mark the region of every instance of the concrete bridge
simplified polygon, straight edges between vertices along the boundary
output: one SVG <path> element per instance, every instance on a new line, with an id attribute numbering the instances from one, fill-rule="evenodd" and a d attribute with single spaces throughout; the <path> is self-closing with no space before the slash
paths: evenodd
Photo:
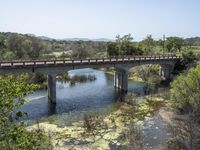
<path id="1" fill-rule="evenodd" d="M 135 66 L 149 64 L 159 64 L 160 66 L 160 73 L 159 73 L 163 80 L 170 80 L 171 76 L 172 71 L 173 73 L 174 66 L 177 61 L 181 59 L 181 57 L 174 55 L 156 55 L 154 56 L 142 56 L 120 57 L 101 59 L 82 59 L 60 60 L 28 60 L 6 61 L 1 61 L 0 64 L 0 73 L 3 74 L 14 73 L 14 74 L 18 73 L 27 72 L 38 72 L 47 74 L 48 78 L 48 94 L 49 102 L 54 103 L 56 103 L 56 75 L 60 74 L 67 70 L 79 69 L 86 68 L 103 68 L 114 67 L 115 71 L 114 76 L 114 86 L 119 89 L 123 91 L 127 92 L 128 88 L 128 73 L 129 69 Z"/>

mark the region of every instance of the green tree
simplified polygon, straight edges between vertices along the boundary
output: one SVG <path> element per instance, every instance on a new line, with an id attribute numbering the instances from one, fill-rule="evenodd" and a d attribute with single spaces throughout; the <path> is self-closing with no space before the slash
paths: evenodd
<path id="1" fill-rule="evenodd" d="M 190 69 L 188 73 L 186 75 L 182 75 L 180 76 L 172 82 L 171 87 L 171 96 L 173 107 L 182 112 L 187 113 L 194 113 L 197 118 L 199 119 L 200 109 L 200 69 L 200 64 L 195 68 Z"/>
<path id="2" fill-rule="evenodd" d="M 121 55 L 127 55 L 127 51 L 128 53 L 132 47 L 132 43 L 133 37 L 131 37 L 131 34 L 127 34 L 129 35 L 125 35 L 122 37 L 119 36 L 121 35 L 116 36 L 116 41 L 118 48 L 120 56 Z"/>
<path id="3" fill-rule="evenodd" d="M 4 54 L 6 50 L 5 38 L 2 36 L 0 36 L 0 60 L 3 59 Z"/>
<path id="4" fill-rule="evenodd" d="M 37 88 L 37 86 L 33 84 L 27 84 L 28 80 L 28 78 L 26 75 L 22 75 L 18 77 L 15 77 L 10 75 L 6 77 L 4 77 L 0 76 L 0 149 L 3 150 L 29 150 L 27 149 L 38 150 L 45 149 L 49 146 L 49 142 L 47 136 L 45 136 L 41 130 L 38 130 L 30 132 L 25 129 L 24 124 L 23 122 L 17 122 L 19 118 L 28 113 L 20 111 L 20 107 L 25 103 L 24 95 L 25 96 L 33 90 Z"/>
<path id="5" fill-rule="evenodd" d="M 180 52 L 182 47 L 184 46 L 184 39 L 183 39 L 179 37 L 168 37 L 166 41 L 166 42 L 165 46 L 167 51 L 170 52 L 175 52 L 179 51 Z"/>
<path id="6" fill-rule="evenodd" d="M 147 54 L 152 53 L 155 45 L 155 42 L 153 38 L 152 39 L 152 35 L 147 35 L 147 37 L 143 40 L 140 42 L 140 46 L 141 46 L 145 54 Z"/>
<path id="7" fill-rule="evenodd" d="M 125 35 L 122 37 L 119 35 L 116 36 L 116 41 L 114 42 L 109 42 L 107 45 L 107 51 L 108 55 L 112 56 L 127 55 L 135 55 L 140 54 L 142 53 L 141 49 L 135 46 L 133 42 L 132 43 L 133 37 L 132 38 L 131 34 L 127 34 L 129 35 Z"/>
<path id="8" fill-rule="evenodd" d="M 109 56 L 118 56 L 119 54 L 119 49 L 116 42 L 108 42 L 107 47 L 107 52 Z"/>
<path id="9" fill-rule="evenodd" d="M 31 40 L 32 41 L 31 46 L 32 50 L 30 55 L 29 53 L 30 58 L 34 58 L 35 59 L 40 57 L 44 52 L 44 46 L 42 42 L 38 39 L 34 37 L 32 37 Z"/>

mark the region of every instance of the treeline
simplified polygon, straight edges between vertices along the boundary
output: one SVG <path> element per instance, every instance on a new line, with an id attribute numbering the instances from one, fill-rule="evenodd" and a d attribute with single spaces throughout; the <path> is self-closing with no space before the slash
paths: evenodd
<path id="1" fill-rule="evenodd" d="M 0 33 L 0 60 L 24 59 L 33 59 L 44 58 L 48 58 L 57 57 L 51 54 L 53 52 L 62 52 L 64 53 L 60 56 L 63 57 L 80 57 L 84 58 L 87 57 L 91 57 L 95 55 L 100 56 L 98 55 L 102 55 L 102 53 L 106 51 L 107 44 L 106 42 L 96 41 L 71 41 L 57 40 L 45 39 L 41 39 L 32 35 L 27 35 L 15 33 Z"/>
<path id="2" fill-rule="evenodd" d="M 200 52 L 200 37 L 191 38 L 185 39 L 178 37 L 168 37 L 164 39 L 155 40 L 150 34 L 146 38 L 139 42 L 134 41 L 133 37 L 129 34 L 121 37 L 120 35 L 116 36 L 116 40 L 112 42 L 96 41 L 67 41 L 63 40 L 43 39 L 37 37 L 32 35 L 27 35 L 15 33 L 0 33 L 0 60 L 26 59 L 51 58 L 57 57 L 64 58 L 78 58 L 97 57 L 95 58 L 112 56 L 133 55 L 158 54 L 167 53 L 177 53 L 175 52 L 183 53 L 181 52 L 187 53 L 190 51 L 196 52 Z M 59 55 L 54 54 L 59 52 Z"/>
<path id="3" fill-rule="evenodd" d="M 133 39 L 130 34 L 120 37 L 119 34 L 116 38 L 115 42 L 109 42 L 107 46 L 107 49 L 108 55 L 112 56 L 127 55 L 132 55 L 151 54 L 170 53 L 185 52 L 191 50 L 192 50 L 191 46 L 198 46 L 198 39 L 200 39 L 200 38 L 195 38 L 185 39 L 178 37 L 167 37 L 166 39 L 162 39 L 156 40 L 150 35 L 147 35 L 147 37 L 141 41 L 139 42 L 134 42 Z M 200 45 L 200 40 L 199 43 Z"/>
<path id="4" fill-rule="evenodd" d="M 32 59 L 39 58 L 41 54 L 45 53 L 45 47 L 44 49 L 45 43 L 44 41 L 38 39 L 38 38 L 20 34 L 14 33 L 0 33 L 0 59 L 3 60 L 22 59 Z"/>
<path id="5" fill-rule="evenodd" d="M 192 38 L 186 38 L 185 41 L 187 44 L 193 46 L 191 45 L 196 46 L 200 46 L 200 37 L 194 37 Z"/>
<path id="6" fill-rule="evenodd" d="M 95 57 L 97 58 L 106 56 L 105 55 L 107 46 L 107 42 L 101 41 L 67 41 L 61 40 L 63 41 L 51 40 L 53 41 L 49 41 L 49 45 L 51 46 L 53 51 L 60 52 L 62 52 L 63 53 L 59 56 L 62 58 L 70 58 L 68 57 L 79 58 Z"/>

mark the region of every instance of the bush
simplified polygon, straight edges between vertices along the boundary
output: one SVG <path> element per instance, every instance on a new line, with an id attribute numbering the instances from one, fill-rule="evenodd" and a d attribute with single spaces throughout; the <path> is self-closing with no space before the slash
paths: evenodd
<path id="1" fill-rule="evenodd" d="M 86 113 L 85 115 L 84 113 L 83 123 L 83 127 L 87 130 L 85 131 L 91 132 L 98 129 L 99 128 L 107 128 L 107 126 L 103 119 L 103 117 L 99 115 L 95 115 L 90 113 Z"/>
<path id="2" fill-rule="evenodd" d="M 189 63 L 193 62 L 197 59 L 196 55 L 192 52 L 194 51 L 184 51 L 182 54 L 184 61 L 186 64 Z"/>
<path id="3" fill-rule="evenodd" d="M 44 134 L 44 132 L 40 130 L 32 131 L 27 131 L 23 122 L 19 122 L 18 119 L 24 115 L 28 115 L 26 114 L 28 113 L 19 111 L 19 108 L 25 103 L 25 99 L 22 97 L 24 97 L 33 90 L 37 89 L 38 87 L 34 84 L 27 84 L 27 83 L 29 79 L 27 75 L 22 75 L 18 77 L 16 77 L 9 75 L 11 76 L 4 77 L 0 76 L 0 149 L 11 150 L 26 150 L 30 149 L 34 150 L 49 149 L 49 141 L 48 137 Z"/>
<path id="4" fill-rule="evenodd" d="M 199 93 L 200 87 L 200 65 L 197 66 L 197 67 L 190 69 L 186 75 L 182 75 L 176 78 L 171 84 L 171 92 L 172 106 L 177 110 L 184 113 L 195 113 L 197 118 L 199 118 L 198 116 L 200 113 L 200 91 Z"/>

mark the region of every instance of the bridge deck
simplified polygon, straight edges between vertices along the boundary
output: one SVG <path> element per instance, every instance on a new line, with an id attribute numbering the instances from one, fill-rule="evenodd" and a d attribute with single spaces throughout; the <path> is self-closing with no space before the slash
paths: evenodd
<path id="1" fill-rule="evenodd" d="M 64 65 L 68 66 L 73 65 L 80 65 L 84 64 L 87 65 L 91 65 L 96 64 L 94 65 L 103 64 L 112 64 L 132 62 L 149 61 L 156 61 L 173 60 L 177 60 L 182 58 L 180 56 L 172 55 L 156 55 L 154 56 L 136 56 L 128 57 L 114 58 L 96 59 L 76 59 L 64 60 L 66 59 L 60 60 L 24 60 L 6 61 L 1 61 L 0 64 L 0 69 L 9 68 L 13 68 L 32 67 L 36 67 L 43 66 L 43 67 L 47 66 Z"/>

